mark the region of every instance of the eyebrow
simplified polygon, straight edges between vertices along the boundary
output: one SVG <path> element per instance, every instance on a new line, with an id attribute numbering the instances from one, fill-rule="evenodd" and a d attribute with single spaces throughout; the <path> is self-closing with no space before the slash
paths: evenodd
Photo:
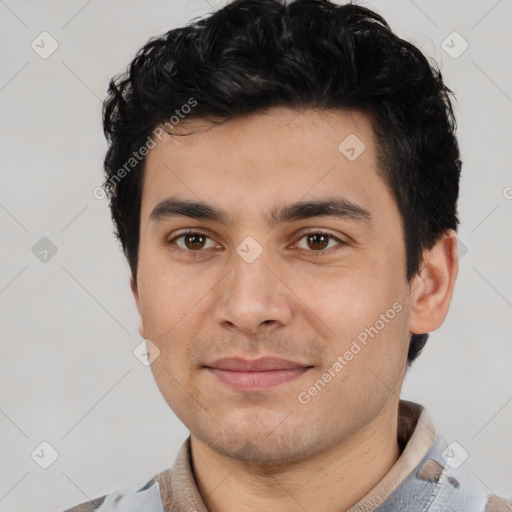
<path id="1" fill-rule="evenodd" d="M 270 228 L 278 224 L 317 217 L 331 217 L 350 220 L 368 227 L 372 227 L 372 216 L 369 211 L 345 198 L 337 197 L 331 197 L 319 200 L 301 201 L 271 210 L 270 214 L 263 216 Z M 201 201 L 194 201 L 172 197 L 168 197 L 157 204 L 151 212 L 149 217 L 150 221 L 158 222 L 167 219 L 179 216 L 202 220 L 213 221 L 228 224 L 229 217 L 226 212 L 214 205 Z"/>

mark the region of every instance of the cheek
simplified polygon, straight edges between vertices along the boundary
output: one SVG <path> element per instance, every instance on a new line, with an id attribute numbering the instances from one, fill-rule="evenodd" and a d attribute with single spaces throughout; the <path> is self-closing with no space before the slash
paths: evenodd
<path id="1" fill-rule="evenodd" d="M 213 285 L 208 278 L 208 274 L 204 272 L 199 279 L 196 271 L 192 272 L 188 269 L 184 271 L 179 268 L 162 271 L 145 271 L 142 276 L 142 284 L 139 288 L 144 324 L 147 334 L 151 333 L 157 339 L 171 335 L 174 330 L 182 330 L 185 326 L 189 327 L 199 313 L 206 314 L 203 310 L 209 293 Z"/>
<path id="2" fill-rule="evenodd" d="M 394 272 L 378 267 L 376 263 L 366 265 L 354 265 L 349 267 L 333 269 L 330 273 L 322 272 L 303 277 L 297 291 L 305 306 L 309 308 L 337 334 L 343 337 L 347 334 L 354 334 L 350 329 L 364 328 L 370 323 L 374 323 L 399 297 L 399 290 L 392 278 Z"/>
<path id="3" fill-rule="evenodd" d="M 401 268 L 393 268 L 392 262 L 382 261 L 380 267 L 377 262 L 365 266 L 338 269 L 327 278 L 323 276 L 315 280 L 306 279 L 302 285 L 302 296 L 306 297 L 304 315 L 309 310 L 315 313 L 309 317 L 317 331 L 325 333 L 329 358 L 326 362 L 327 367 L 334 363 L 339 356 L 346 356 L 343 361 L 345 375 L 368 375 L 371 371 L 384 374 L 397 373 L 390 367 L 396 367 L 398 371 L 407 352 L 408 341 L 407 314 L 405 299 L 404 277 L 400 274 Z M 390 381 L 390 385 L 395 381 L 394 376 Z"/>

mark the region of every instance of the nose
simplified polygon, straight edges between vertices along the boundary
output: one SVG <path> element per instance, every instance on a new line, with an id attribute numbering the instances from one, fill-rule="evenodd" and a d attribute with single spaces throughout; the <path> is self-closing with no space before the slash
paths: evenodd
<path id="1" fill-rule="evenodd" d="M 246 334 L 254 335 L 272 330 L 289 324 L 293 314 L 293 310 L 291 298 L 293 295 L 286 285 L 284 276 L 280 276 L 274 265 L 271 266 L 265 252 L 250 264 L 235 254 L 233 267 L 219 284 L 220 288 L 219 297 L 215 306 L 215 319 L 217 323 L 227 329 L 234 330 L 238 329 Z"/>

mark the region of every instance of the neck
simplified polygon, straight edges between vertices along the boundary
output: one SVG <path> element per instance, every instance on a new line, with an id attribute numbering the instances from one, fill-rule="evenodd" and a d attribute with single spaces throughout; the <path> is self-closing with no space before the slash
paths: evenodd
<path id="1" fill-rule="evenodd" d="M 191 458 L 198 487 L 209 512 L 241 512 L 263 510 L 270 512 L 304 510 L 311 512 L 337 512 L 348 509 L 356 504 L 375 487 L 391 468 L 400 456 L 400 452 L 397 440 L 397 408 L 388 407 L 373 421 L 350 437 L 342 441 L 331 450 L 295 464 L 279 468 L 250 465 L 223 456 L 214 451 L 195 436 L 191 435 Z"/>

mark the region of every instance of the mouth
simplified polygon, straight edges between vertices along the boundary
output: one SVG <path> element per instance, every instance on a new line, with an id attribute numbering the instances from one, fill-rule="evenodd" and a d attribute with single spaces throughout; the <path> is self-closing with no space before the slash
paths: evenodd
<path id="1" fill-rule="evenodd" d="M 226 358 L 218 360 L 204 367 L 221 382 L 234 390 L 240 391 L 251 392 L 263 391 L 296 379 L 303 375 L 313 367 L 292 361 L 279 358 L 268 357 L 253 360 L 249 360 L 241 358 Z"/>

